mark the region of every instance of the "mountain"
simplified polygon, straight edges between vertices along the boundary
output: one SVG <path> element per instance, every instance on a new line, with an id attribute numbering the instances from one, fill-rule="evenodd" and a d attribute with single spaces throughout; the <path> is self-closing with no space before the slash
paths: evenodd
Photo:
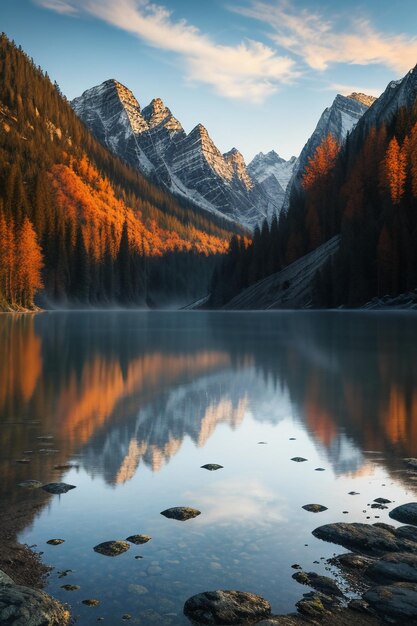
<path id="1" fill-rule="evenodd" d="M 372 96 L 355 92 L 347 96 L 338 94 L 330 107 L 326 108 L 322 114 L 313 133 L 303 148 L 293 168 L 293 173 L 291 179 L 288 184 L 285 196 L 284 206 L 288 207 L 290 196 L 293 191 L 299 191 L 301 184 L 301 180 L 310 158 L 314 156 L 315 151 L 330 132 L 339 144 L 343 143 L 347 136 L 351 132 L 368 109 L 377 100 Z"/>
<path id="2" fill-rule="evenodd" d="M 282 206 L 284 202 L 286 189 L 292 177 L 292 175 L 298 159 L 294 156 L 287 161 L 279 156 L 273 149 L 266 154 L 261 152 L 257 154 L 248 166 L 247 170 L 252 179 L 258 182 L 266 194 L 266 195 L 275 200 L 275 204 Z"/>
<path id="3" fill-rule="evenodd" d="M 332 107 L 325 112 L 313 136 L 300 157 L 301 163 L 316 144 L 315 152 L 310 156 L 301 187 L 301 168 L 296 172 L 288 209 L 281 213 L 279 221 L 255 233 L 251 245 L 244 247 L 233 237 L 229 250 L 211 284 L 210 306 L 268 306 L 310 306 L 330 308 L 362 306 L 376 298 L 384 302 L 397 301 L 413 303 L 413 293 L 417 285 L 417 66 L 402 79 L 390 82 L 382 95 L 369 107 L 370 98 L 356 93 L 349 98 L 337 97 Z M 327 248 L 337 236 L 340 243 L 337 250 L 321 265 L 315 263 L 314 256 Z M 309 260 L 309 285 L 305 284 L 304 262 Z M 298 304 L 298 288 L 301 284 L 304 301 Z M 339 142 L 350 126 L 352 130 L 344 143 Z M 292 192 L 298 183 L 298 193 Z"/>
<path id="4" fill-rule="evenodd" d="M 0 236 L 0 309 L 25 309 L 34 307 L 36 293 L 41 294 L 41 305 L 103 305 L 115 302 L 126 305 L 151 303 L 184 302 L 205 294 L 216 256 L 227 251 L 231 234 L 244 232 L 235 223 L 219 214 L 208 213 L 186 199 L 173 196 L 164 185 L 153 183 L 116 156 L 98 141 L 80 120 L 60 91 L 24 52 L 2 34 L 0 38 Z M 142 154 L 126 130 L 147 127 L 147 138 L 169 143 L 171 135 L 181 135 L 180 126 L 160 101 L 155 101 L 141 114 L 127 89 L 113 85 L 99 88 L 104 110 L 96 111 L 90 108 L 90 124 L 103 142 L 111 139 L 113 147 L 122 146 L 139 158 Z M 108 116 L 121 101 L 115 118 L 108 124 Z"/>
<path id="5" fill-rule="evenodd" d="M 86 91 L 71 103 L 75 112 L 101 142 L 127 163 L 178 197 L 187 199 L 207 212 L 240 224 L 247 228 L 252 228 L 266 217 L 270 218 L 273 213 L 280 210 L 282 202 L 282 191 L 276 198 L 274 189 L 271 197 L 267 187 L 251 176 L 240 152 L 235 148 L 224 154 L 219 151 L 204 126 L 200 123 L 188 134 L 161 99 L 157 98 L 143 109 L 131 91 L 116 80 L 111 79 Z"/>

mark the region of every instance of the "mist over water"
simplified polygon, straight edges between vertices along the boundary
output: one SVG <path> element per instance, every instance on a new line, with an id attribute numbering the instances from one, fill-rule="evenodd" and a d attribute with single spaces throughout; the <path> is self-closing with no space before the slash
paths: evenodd
<path id="1" fill-rule="evenodd" d="M 417 455 L 417 372 L 415 366 L 417 317 L 407 313 L 277 312 L 268 313 L 106 312 L 32 314 L 0 316 L 0 424 L 3 444 L 0 453 L 0 506 L 7 507 L 26 500 L 44 504 L 19 533 L 19 541 L 37 545 L 46 563 L 54 566 L 46 591 L 71 605 L 79 624 L 93 624 L 102 615 L 108 623 L 120 623 L 123 613 L 131 613 L 135 624 L 187 624 L 181 610 L 187 597 L 205 590 L 232 588 L 261 594 L 271 602 L 274 612 L 289 612 L 306 590 L 291 579 L 291 564 L 298 563 L 307 571 L 326 572 L 324 559 L 343 550 L 315 539 L 310 532 L 320 524 L 339 521 L 389 521 L 388 511 L 371 510 L 367 503 L 383 495 L 398 504 L 415 499 L 415 483 L 401 459 Z M 110 559 L 92 551 L 96 543 L 140 533 L 152 535 L 151 542 Z M 49 496 L 40 490 L 26 491 L 17 485 L 26 478 L 49 482 L 62 480 L 78 487 L 62 496 Z M 201 509 L 201 516 L 183 523 L 164 518 L 159 511 L 181 504 Z M 318 515 L 300 508 L 315 501 L 329 508 Z M 98 608 L 85 607 L 80 600 L 92 597 L 102 601 Z M 211 473 L 199 467 L 206 463 L 219 463 L 225 468 Z M 61 546 L 48 546 L 45 541 L 56 536 L 66 540 Z M 64 591 L 62 584 L 81 585 L 77 592 Z M 77 467 L 58 471 L 55 466 L 71 463 Z M 290 461 L 295 455 L 307 458 L 303 464 Z M 57 573 L 67 569 L 75 570 L 62 579 Z M 23 457 L 31 458 L 28 464 L 15 463 Z"/>

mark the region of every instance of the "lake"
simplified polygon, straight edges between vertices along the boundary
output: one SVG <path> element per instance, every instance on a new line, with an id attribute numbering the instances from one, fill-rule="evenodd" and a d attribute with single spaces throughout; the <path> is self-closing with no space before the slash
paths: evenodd
<path id="1" fill-rule="evenodd" d="M 81 625 L 95 624 L 100 616 L 109 624 L 122 623 L 122 615 L 129 612 L 132 624 L 186 625 L 182 610 L 185 599 L 198 592 L 217 589 L 237 589 L 261 594 L 271 602 L 274 613 L 290 613 L 306 589 L 291 579 L 294 563 L 309 571 L 332 574 L 326 559 L 345 550 L 314 538 L 310 532 L 319 525 L 339 521 L 390 521 L 387 510 L 370 509 L 370 503 L 381 495 L 399 504 L 416 499 L 416 476 L 407 471 L 402 458 L 417 456 L 417 317 L 414 313 L 324 312 L 131 312 L 65 312 L 0 316 L 0 423 L 2 439 L 0 463 L 0 506 L 9 507 L 24 500 L 43 503 L 18 536 L 19 542 L 35 545 L 45 562 L 54 567 L 45 590 L 69 605 Z M 103 541 L 125 538 L 133 534 L 149 534 L 152 540 L 112 559 L 95 552 L 92 547 Z M 77 487 L 62 496 L 24 489 L 17 484 L 27 479 L 67 482 Z M 179 505 L 196 507 L 202 515 L 184 522 L 165 518 L 160 511 Z M 301 509 L 307 503 L 320 503 L 329 509 L 317 515 Z M 207 463 L 220 463 L 224 469 L 208 471 L 200 467 Z M 98 607 L 84 606 L 82 599 L 99 598 Z M 66 539 L 56 547 L 45 543 L 52 538 Z M 79 591 L 65 591 L 63 584 L 80 585 Z M 298 455 L 308 460 L 298 463 L 290 460 Z M 54 469 L 66 463 L 75 466 L 68 469 Z M 25 457 L 30 463 L 15 463 Z"/>

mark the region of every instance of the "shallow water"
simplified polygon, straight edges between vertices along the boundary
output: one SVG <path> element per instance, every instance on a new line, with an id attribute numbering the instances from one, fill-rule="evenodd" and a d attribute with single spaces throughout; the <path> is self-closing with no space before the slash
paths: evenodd
<path id="1" fill-rule="evenodd" d="M 291 579 L 295 562 L 308 571 L 327 572 L 325 559 L 344 550 L 316 539 L 310 533 L 317 525 L 338 521 L 389 521 L 388 512 L 369 508 L 373 499 L 383 495 L 398 504 L 416 499 L 414 475 L 405 471 L 403 457 L 417 456 L 417 369 L 415 365 L 417 315 L 404 313 L 301 312 L 297 313 L 93 312 L 0 316 L 0 423 L 2 444 L 0 454 L 0 506 L 27 500 L 44 504 L 19 535 L 19 540 L 43 552 L 44 561 L 54 567 L 46 590 L 71 605 L 80 625 L 95 624 L 102 615 L 109 624 L 121 623 L 124 612 L 132 615 L 131 624 L 188 624 L 181 611 L 186 598 L 204 590 L 231 588 L 258 593 L 270 600 L 274 612 L 290 612 L 306 589 Z M 153 536 L 150 542 L 111 559 L 92 551 L 97 543 L 141 533 Z M 60 497 L 23 489 L 16 484 L 25 479 L 64 481 L 77 487 Z M 159 511 L 181 504 L 201 509 L 200 517 L 184 522 L 164 518 Z M 304 504 L 318 502 L 329 509 L 316 515 L 301 509 Z M 204 463 L 219 463 L 225 468 L 213 473 L 200 468 Z M 93 609 L 80 603 L 85 598 L 98 598 L 101 604 Z M 50 538 L 66 539 L 61 546 L 46 545 Z M 79 591 L 64 591 L 63 584 L 79 584 Z M 56 470 L 54 465 L 77 464 L 69 470 Z M 306 463 L 292 462 L 294 456 L 306 457 Z M 15 460 L 27 457 L 31 463 L 19 464 Z M 61 570 L 74 570 L 60 579 Z"/>

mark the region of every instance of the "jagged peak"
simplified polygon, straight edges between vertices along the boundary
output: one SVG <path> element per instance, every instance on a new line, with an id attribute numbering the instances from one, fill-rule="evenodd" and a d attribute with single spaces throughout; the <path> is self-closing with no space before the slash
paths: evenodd
<path id="1" fill-rule="evenodd" d="M 369 107 L 370 106 L 378 99 L 372 95 L 368 95 L 361 92 L 353 92 L 347 96 L 349 98 L 357 101 L 364 105 Z"/>

